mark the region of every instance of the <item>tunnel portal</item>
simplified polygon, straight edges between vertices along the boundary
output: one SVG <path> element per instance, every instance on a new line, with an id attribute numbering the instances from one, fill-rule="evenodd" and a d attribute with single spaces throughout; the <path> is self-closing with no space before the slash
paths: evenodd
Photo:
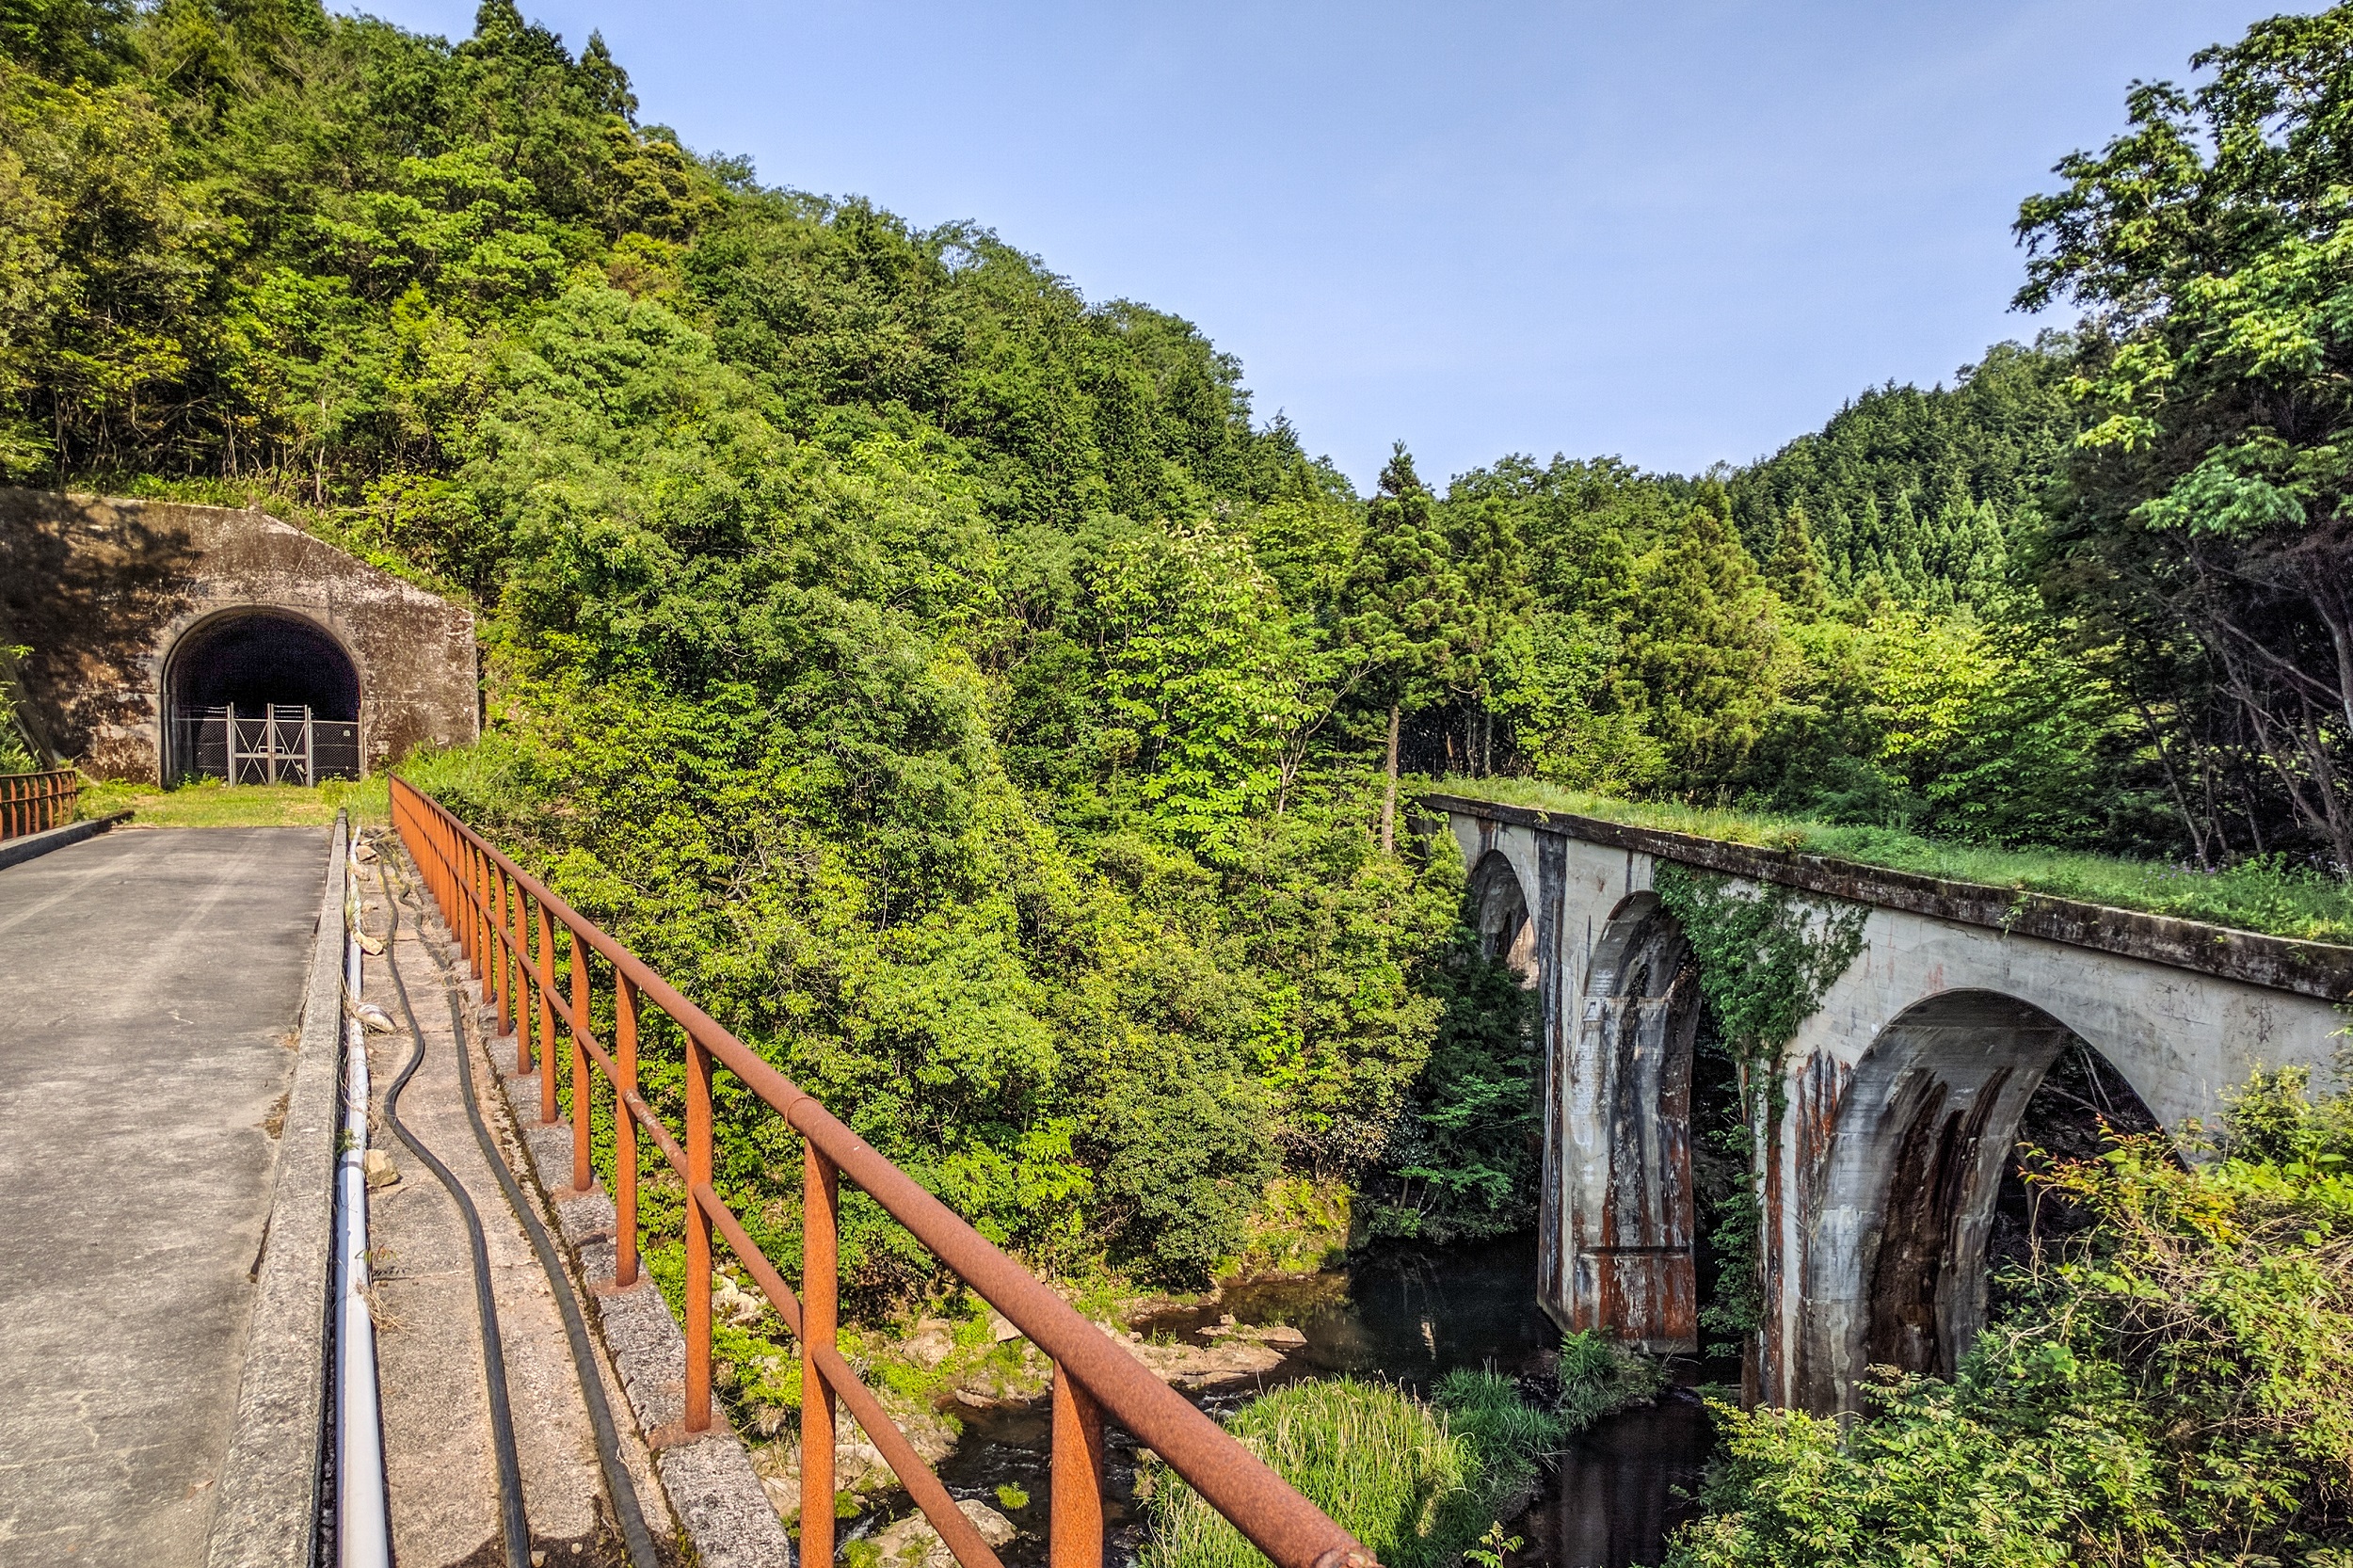
<path id="1" fill-rule="evenodd" d="M 218 777 L 236 783 L 303 783 L 360 776 L 361 688 L 355 662 L 332 635 L 300 616 L 255 607 L 218 615 L 189 630 L 173 648 L 166 678 L 168 777 Z"/>

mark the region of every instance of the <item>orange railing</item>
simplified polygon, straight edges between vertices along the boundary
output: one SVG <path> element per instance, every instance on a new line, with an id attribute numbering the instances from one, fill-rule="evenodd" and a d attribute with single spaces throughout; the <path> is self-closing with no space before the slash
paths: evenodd
<path id="1" fill-rule="evenodd" d="M 0 840 L 41 831 L 73 821 L 78 798 L 79 777 L 75 770 L 71 768 L 26 774 L 0 774 Z"/>
<path id="2" fill-rule="evenodd" d="M 395 777 L 391 783 L 392 820 L 496 1014 L 500 1033 L 515 1033 L 518 1072 L 531 1072 L 536 1018 L 541 1121 L 557 1120 L 556 1025 L 568 1034 L 575 1191 L 592 1186 L 591 1104 L 600 1076 L 614 1102 L 617 1287 L 633 1286 L 638 1274 L 637 1140 L 641 1128 L 685 1185 L 685 1428 L 704 1432 L 712 1426 L 713 1231 L 802 1343 L 800 1562 L 834 1561 L 835 1398 L 845 1405 L 964 1568 L 1000 1568 L 995 1554 L 837 1350 L 838 1177 L 846 1175 L 1053 1361 L 1048 1558 L 1052 1568 L 1102 1568 L 1104 1546 L 1102 1422 L 1106 1415 L 1152 1449 L 1281 1568 L 1375 1568 L 1357 1542 L 1213 1422 L 624 948 L 428 797 Z M 797 1297 L 713 1188 L 712 1076 L 726 1069 L 800 1133 L 804 1146 L 804 1237 L 801 1290 Z M 681 1142 L 637 1093 L 641 1009 L 650 1004 L 684 1034 L 686 1125 Z M 608 966 L 614 1022 L 610 1050 L 592 1030 L 594 980 L 584 952 Z M 564 932 L 566 984 L 559 988 L 555 932 Z"/>

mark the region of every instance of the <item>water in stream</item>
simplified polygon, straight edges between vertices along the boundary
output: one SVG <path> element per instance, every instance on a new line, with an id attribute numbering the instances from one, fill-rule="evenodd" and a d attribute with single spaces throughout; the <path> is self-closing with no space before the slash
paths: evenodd
<path id="1" fill-rule="evenodd" d="M 1559 1332 L 1534 1304 L 1535 1242 L 1530 1235 L 1477 1246 L 1373 1259 L 1337 1272 L 1244 1283 L 1228 1288 L 1213 1305 L 1162 1311 L 1133 1324 L 1149 1338 L 1197 1336 L 1227 1313 L 1245 1325 L 1290 1324 L 1308 1343 L 1250 1387 L 1222 1392 L 1202 1401 L 1213 1415 L 1225 1415 L 1268 1386 L 1341 1373 L 1387 1379 L 1424 1393 L 1439 1375 L 1455 1368 L 1489 1365 L 1505 1371 L 1531 1370 L 1559 1344 Z M 1686 1495 L 1695 1489 L 1712 1443 L 1710 1426 L 1696 1395 L 1677 1387 L 1653 1406 L 1625 1413 L 1590 1430 L 1547 1475 L 1543 1493 L 1510 1530 L 1526 1541 L 1514 1568 L 1612 1568 L 1660 1561 L 1664 1533 L 1690 1515 Z M 1048 1417 L 1042 1400 L 1035 1408 L 963 1411 L 965 1432 L 938 1471 L 952 1493 L 1000 1507 L 996 1489 L 1008 1483 L 1029 1494 L 1030 1507 L 1008 1512 L 1023 1532 L 1002 1554 L 1011 1565 L 1043 1560 Z M 1117 1557 L 1128 1562 L 1141 1540 L 1141 1519 L 1126 1501 L 1133 1484 L 1132 1448 L 1113 1435 L 1110 1448 L 1110 1505 Z"/>

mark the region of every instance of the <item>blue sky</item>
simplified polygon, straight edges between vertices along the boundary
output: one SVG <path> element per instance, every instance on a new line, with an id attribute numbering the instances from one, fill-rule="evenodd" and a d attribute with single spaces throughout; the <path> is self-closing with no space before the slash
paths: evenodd
<path id="1" fill-rule="evenodd" d="M 1091 300 L 1128 296 L 1186 316 L 1241 361 L 1261 420 L 1280 409 L 1364 488 L 1400 437 L 1433 480 L 1514 451 L 1622 456 L 1645 467 L 1689 471 L 1767 454 L 1874 382 L 1945 380 L 1988 344 L 2040 325 L 2007 310 L 2022 267 L 2008 224 L 2059 156 L 2119 130 L 2129 80 L 2187 77 L 2186 56 L 2283 7 L 2205 0 L 1952 0 L 1849 4 L 1186 5 L 781 4 L 520 0 L 576 49 L 598 27 L 633 78 L 646 120 L 672 124 L 693 148 L 750 155 L 763 182 L 872 199 L 920 225 L 974 218 L 1070 279 Z M 415 29 L 462 37 L 472 25 L 467 0 L 379 0 L 366 8 Z"/>

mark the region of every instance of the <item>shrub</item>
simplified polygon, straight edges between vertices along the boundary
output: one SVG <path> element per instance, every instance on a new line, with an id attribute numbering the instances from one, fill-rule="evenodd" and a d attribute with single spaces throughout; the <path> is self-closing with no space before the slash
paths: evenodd
<path id="1" fill-rule="evenodd" d="M 1717 1410 L 1728 1434 L 1729 1460 L 1705 1493 L 1710 1512 L 1677 1539 L 1670 1561 L 1678 1566 L 1901 1564 L 1935 1561 L 2128 1564 L 2289 1563 L 2331 1568 L 2353 1562 L 2353 1101 L 2309 1102 L 2301 1070 L 2258 1076 L 2234 1103 L 2214 1161 L 2190 1170 L 2156 1137 L 2118 1137 L 2101 1159 L 2045 1165 L 2034 1178 L 2089 1207 L 2103 1223 L 2059 1256 L 2041 1256 L 2015 1281 L 2019 1303 L 1972 1348 L 1952 1382 L 1884 1372 L 1865 1391 L 1877 1412 L 1849 1429 L 1797 1412 Z"/>
<path id="2" fill-rule="evenodd" d="M 1662 1376 L 1651 1363 L 1597 1335 L 1580 1335 L 1564 1341 L 1562 1399 L 1552 1408 L 1528 1400 L 1516 1380 L 1492 1370 L 1457 1369 L 1440 1378 L 1428 1403 L 1392 1385 L 1344 1379 L 1291 1385 L 1251 1401 L 1228 1422 L 1229 1431 L 1368 1547 L 1385 1568 L 1449 1568 L 1459 1561 L 1496 1520 L 1523 1503 L 1537 1480 L 1539 1461 L 1559 1452 L 1587 1423 L 1654 1395 Z M 1143 1568 L 1266 1568 L 1266 1560 L 1179 1479 L 1161 1474 L 1150 1496 L 1152 1533 L 1139 1560 Z"/>

